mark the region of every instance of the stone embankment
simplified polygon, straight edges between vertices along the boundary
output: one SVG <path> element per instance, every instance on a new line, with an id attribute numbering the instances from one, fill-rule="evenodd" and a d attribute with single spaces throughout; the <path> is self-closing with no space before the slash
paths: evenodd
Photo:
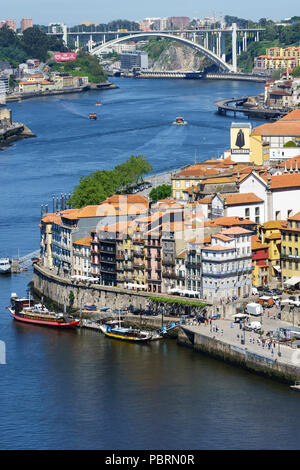
<path id="1" fill-rule="evenodd" d="M 23 138 L 35 137 L 35 135 L 25 124 L 21 123 L 11 123 L 13 124 L 9 126 L 2 129 L 0 129 L 0 146 L 4 146 L 8 145 L 12 142 Z"/>
<path id="2" fill-rule="evenodd" d="M 139 309 L 144 310 L 153 309 L 156 303 L 155 298 L 166 299 L 165 311 L 169 313 L 173 310 L 179 315 L 184 314 L 194 308 L 194 313 L 201 308 L 199 299 L 187 299 L 190 305 L 188 305 L 170 304 L 169 300 L 182 301 L 182 297 L 166 295 L 167 294 L 155 294 L 137 290 L 120 288 L 95 284 L 85 284 L 81 282 L 77 283 L 71 281 L 70 279 L 58 276 L 53 271 L 38 264 L 34 264 L 33 289 L 36 294 L 50 300 L 61 307 L 65 305 L 78 310 L 86 304 L 91 303 L 96 305 L 99 309 L 107 307 L 114 309 L 127 309 L 131 306 L 135 309 Z M 162 300 L 161 305 L 164 305 Z"/>
<path id="3" fill-rule="evenodd" d="M 39 97 L 61 95 L 73 93 L 78 93 L 89 90 L 99 90 L 119 88 L 116 85 L 109 81 L 105 82 L 97 83 L 92 83 L 85 86 L 79 87 L 73 87 L 62 89 L 52 90 L 37 92 L 17 93 L 19 92 L 9 94 L 6 98 L 6 102 L 21 101 L 25 99 L 35 98 Z"/>
<path id="4" fill-rule="evenodd" d="M 258 334 L 253 333 L 245 339 L 244 334 L 235 323 L 235 329 L 232 329 L 230 321 L 222 321 L 214 322 L 214 326 L 209 325 L 205 326 L 181 325 L 178 336 L 178 343 L 191 348 L 195 351 L 203 353 L 214 358 L 263 376 L 291 384 L 300 379 L 300 349 L 294 349 L 289 346 L 274 344 L 270 349 L 266 342 L 263 347 Z M 218 329 L 216 333 L 216 325 L 218 325 Z"/>

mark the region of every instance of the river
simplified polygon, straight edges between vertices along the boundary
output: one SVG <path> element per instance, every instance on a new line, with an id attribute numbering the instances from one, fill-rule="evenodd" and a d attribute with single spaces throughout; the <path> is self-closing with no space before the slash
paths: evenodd
<path id="1" fill-rule="evenodd" d="M 0 338 L 7 350 L 0 366 L 0 449 L 299 449 L 299 395 L 283 385 L 218 362 L 179 346 L 171 340 L 142 345 L 127 344 L 111 340 L 89 330 L 63 332 L 15 323 L 6 309 L 11 291 L 24 296 L 32 271 L 0 277 Z M 17 142 L 0 152 L 1 209 L 0 226 L 1 255 L 22 256 L 39 248 L 39 220 L 41 204 L 51 204 L 52 196 L 70 192 L 82 177 L 97 169 L 111 168 L 131 155 L 144 154 L 153 166 L 154 172 L 159 172 L 204 159 L 216 157 L 229 147 L 229 130 L 233 118 L 215 115 L 214 101 L 224 97 L 254 95 L 263 91 L 263 84 L 222 81 L 147 80 L 114 79 L 119 89 L 36 99 L 10 104 L 14 120 L 25 123 L 38 137 Z M 188 122 L 188 126 L 172 126 L 172 121 L 181 114 Z M 88 114 L 95 110 L 100 118 L 96 121 L 89 121 Z M 104 104 L 101 108 L 94 107 L 98 98 Z M 242 116 L 235 121 L 245 121 Z"/>

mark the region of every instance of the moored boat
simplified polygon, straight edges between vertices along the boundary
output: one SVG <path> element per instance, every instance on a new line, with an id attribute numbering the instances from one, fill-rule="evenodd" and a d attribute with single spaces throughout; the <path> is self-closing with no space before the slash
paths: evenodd
<path id="1" fill-rule="evenodd" d="M 148 342 L 152 340 L 152 336 L 151 332 L 146 331 L 142 331 L 138 329 L 130 328 L 126 328 L 118 326 L 114 326 L 110 324 L 105 324 L 100 326 L 101 331 L 108 337 L 125 341 L 136 342 Z"/>
<path id="2" fill-rule="evenodd" d="M 300 391 L 300 381 L 296 381 L 293 386 L 292 384 L 290 387 L 290 388 L 295 391 Z"/>
<path id="3" fill-rule="evenodd" d="M 40 304 L 34 304 L 31 299 L 25 298 L 20 298 L 15 294 L 11 294 L 11 305 L 7 308 L 14 319 L 21 322 L 34 324 L 46 326 L 56 327 L 65 329 L 68 328 L 73 328 L 77 327 L 80 322 L 80 319 L 74 319 L 70 317 L 63 313 L 50 312 L 44 305 Z"/>
<path id="4" fill-rule="evenodd" d="M 0 258 L 0 274 L 7 274 L 11 272 L 11 262 L 9 258 L 7 257 L 3 257 L 5 258 Z"/>

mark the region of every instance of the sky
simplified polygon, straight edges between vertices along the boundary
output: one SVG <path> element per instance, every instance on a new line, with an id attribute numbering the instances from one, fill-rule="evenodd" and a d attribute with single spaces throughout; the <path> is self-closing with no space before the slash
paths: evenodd
<path id="1" fill-rule="evenodd" d="M 93 21 L 97 23 L 106 23 L 116 19 L 141 20 L 146 17 L 164 17 L 175 16 L 202 17 L 209 16 L 219 18 L 226 15 L 235 16 L 246 19 L 257 20 L 261 18 L 267 18 L 279 20 L 300 14 L 299 0 L 288 0 L 284 2 L 253 0 L 249 1 L 233 0 L 212 0 L 208 3 L 197 0 L 148 0 L 148 2 L 139 0 L 115 0 L 111 1 L 103 0 L 25 0 L 16 0 L 9 2 L 3 2 L 0 11 L 0 21 L 6 19 L 16 19 L 18 24 L 22 18 L 32 18 L 34 23 L 46 25 L 51 22 L 63 22 L 69 26 L 74 25 L 86 20 Z"/>

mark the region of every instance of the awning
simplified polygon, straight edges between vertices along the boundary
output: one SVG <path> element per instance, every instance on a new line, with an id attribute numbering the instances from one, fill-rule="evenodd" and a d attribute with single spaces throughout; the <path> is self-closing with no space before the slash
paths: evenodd
<path id="1" fill-rule="evenodd" d="M 298 283 L 300 283 L 300 277 L 294 276 L 289 279 L 290 280 L 285 281 L 285 284 L 292 285 L 290 286 L 294 286 Z"/>
<path id="2" fill-rule="evenodd" d="M 273 267 L 277 272 L 281 272 L 281 268 L 280 265 L 274 265 Z"/>

